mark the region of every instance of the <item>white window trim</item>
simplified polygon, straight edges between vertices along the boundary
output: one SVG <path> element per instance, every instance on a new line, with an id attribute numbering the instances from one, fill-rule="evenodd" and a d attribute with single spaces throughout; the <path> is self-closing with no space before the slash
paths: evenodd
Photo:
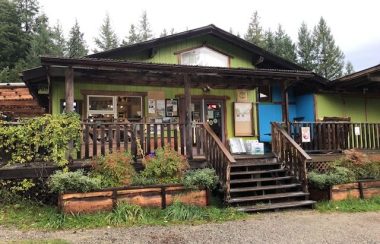
<path id="1" fill-rule="evenodd" d="M 102 95 L 87 95 L 87 117 L 88 117 L 95 114 L 109 114 L 113 115 L 114 118 L 117 118 L 117 98 L 116 96 Z M 89 104 L 90 97 L 103 97 L 112 98 L 113 103 L 112 106 L 113 106 L 112 110 L 91 110 Z"/>
<path id="2" fill-rule="evenodd" d="M 203 47 L 199 47 L 189 50 L 179 53 L 179 64 L 183 64 L 183 55 L 190 53 L 203 48 L 207 49 L 212 52 L 214 52 L 223 56 L 227 58 L 225 66 L 219 66 L 222 67 L 229 68 L 230 66 L 230 56 L 227 55 L 223 53 L 217 51 L 212 48 L 205 46 L 201 46 Z M 197 65 L 195 64 L 190 64 L 191 65 Z M 185 64 L 185 65 L 189 65 L 189 64 Z"/>

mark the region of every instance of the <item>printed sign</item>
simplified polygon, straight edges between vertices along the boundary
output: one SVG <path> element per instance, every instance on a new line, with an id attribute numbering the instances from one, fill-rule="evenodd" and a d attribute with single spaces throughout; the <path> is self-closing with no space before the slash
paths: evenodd
<path id="1" fill-rule="evenodd" d="M 355 127 L 354 131 L 356 136 L 358 136 L 362 133 L 360 131 L 360 127 Z"/>
<path id="2" fill-rule="evenodd" d="M 310 127 L 301 127 L 302 142 L 304 143 L 309 142 L 311 141 L 310 132 Z"/>

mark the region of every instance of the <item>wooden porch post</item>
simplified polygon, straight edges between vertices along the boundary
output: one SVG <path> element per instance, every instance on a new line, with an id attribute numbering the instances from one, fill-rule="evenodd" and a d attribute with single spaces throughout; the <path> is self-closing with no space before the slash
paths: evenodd
<path id="1" fill-rule="evenodd" d="M 288 83 L 286 82 L 283 87 L 282 98 L 283 96 L 282 118 L 286 125 L 289 123 L 289 105 L 288 88 Z"/>
<path id="2" fill-rule="evenodd" d="M 68 67 L 65 71 L 65 100 L 66 104 L 65 108 L 65 112 L 73 112 L 74 110 L 74 71 L 72 67 Z"/>
<path id="3" fill-rule="evenodd" d="M 185 128 L 186 148 L 186 154 L 189 160 L 193 158 L 192 143 L 193 145 L 192 130 L 192 123 L 191 114 L 192 116 L 191 109 L 191 82 L 189 77 L 186 73 L 184 76 L 184 85 L 185 105 L 186 112 L 185 123 Z"/>

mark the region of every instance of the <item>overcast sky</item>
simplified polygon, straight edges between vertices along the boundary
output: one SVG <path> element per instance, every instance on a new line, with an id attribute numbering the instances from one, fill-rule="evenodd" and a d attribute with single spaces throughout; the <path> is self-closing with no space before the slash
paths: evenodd
<path id="1" fill-rule="evenodd" d="M 157 37 L 164 28 L 169 29 L 173 28 L 177 32 L 212 24 L 228 31 L 230 28 L 241 34 L 245 33 L 252 14 L 256 9 L 261 17 L 261 23 L 265 29 L 269 28 L 275 30 L 279 22 L 291 37 L 296 40 L 299 26 L 304 20 L 310 27 L 315 25 L 321 16 L 325 18 L 333 33 L 337 43 L 346 55 L 346 58 L 352 62 L 356 71 L 375 65 L 380 63 L 380 33 L 378 25 L 380 21 L 380 1 L 373 0 L 347 1 L 321 0 L 316 1 L 298 0 L 264 0 L 259 1 L 255 0 L 242 1 L 238 0 L 217 0 L 213 1 L 199 0 L 184 1 L 176 0 L 141 0 L 135 1 L 114 0 L 39 0 L 42 9 L 48 16 L 53 25 L 58 19 L 62 25 L 67 36 L 70 28 L 77 18 L 88 44 L 92 49 L 94 45 L 93 39 L 99 33 L 99 29 L 106 13 L 109 13 L 113 27 L 121 39 L 128 33 L 129 26 L 133 23 L 137 23 L 143 10 L 146 10 L 154 33 Z"/>

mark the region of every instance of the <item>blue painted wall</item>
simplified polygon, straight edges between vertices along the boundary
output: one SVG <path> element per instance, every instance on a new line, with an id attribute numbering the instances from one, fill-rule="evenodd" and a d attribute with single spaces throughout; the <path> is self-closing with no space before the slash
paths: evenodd
<path id="1" fill-rule="evenodd" d="M 271 142 L 271 122 L 278 122 L 282 121 L 282 104 L 281 106 L 282 99 L 281 86 L 272 86 L 272 103 L 260 103 L 258 107 L 259 109 L 259 134 L 261 142 Z M 288 96 L 289 100 L 289 120 L 293 121 L 295 117 L 304 117 L 303 121 L 315 121 L 314 104 L 314 94 L 307 94 L 300 96 L 295 96 L 293 90 L 289 90 Z"/>

